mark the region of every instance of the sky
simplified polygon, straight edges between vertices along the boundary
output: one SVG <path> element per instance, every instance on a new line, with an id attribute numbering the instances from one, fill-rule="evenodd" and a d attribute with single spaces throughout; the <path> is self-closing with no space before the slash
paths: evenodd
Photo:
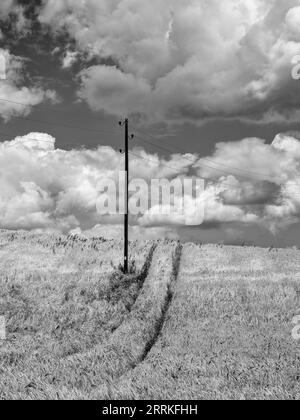
<path id="1" fill-rule="evenodd" d="M 0 62 L 5 61 L 5 78 L 0 78 L 0 228 L 69 233 L 74 232 L 95 232 L 104 236 L 120 236 L 122 229 L 122 216 L 102 216 L 97 211 L 98 183 L 105 178 L 115 179 L 124 166 L 124 157 L 118 150 L 123 147 L 123 131 L 117 122 L 127 116 L 135 137 L 132 141 L 130 158 L 131 178 L 142 178 L 149 183 L 156 178 L 179 179 L 192 176 L 205 179 L 205 190 L 192 204 L 204 203 L 205 213 L 204 222 L 193 212 L 190 224 L 183 223 L 181 218 L 160 216 L 153 207 L 145 214 L 131 218 L 131 238 L 168 238 L 199 242 L 216 242 L 230 244 L 254 244 L 260 246 L 300 246 L 300 141 L 300 0 L 152 0 L 42 0 L 32 1 L 2 0 L 0 4 Z"/>

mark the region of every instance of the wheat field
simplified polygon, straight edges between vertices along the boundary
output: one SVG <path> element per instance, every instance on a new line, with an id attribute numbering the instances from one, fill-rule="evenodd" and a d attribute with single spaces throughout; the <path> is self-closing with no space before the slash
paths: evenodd
<path id="1" fill-rule="evenodd" d="M 300 252 L 288 249 L 276 250 L 208 245 L 182 244 L 170 241 L 131 242 L 130 247 L 131 257 L 130 274 L 126 277 L 119 268 L 122 257 L 122 242 L 103 239 L 0 231 L 0 316 L 6 317 L 6 340 L 0 341 L 0 399 L 151 399 L 155 400 L 166 399 L 300 399 L 300 343 L 292 338 L 292 320 L 300 308 Z"/>

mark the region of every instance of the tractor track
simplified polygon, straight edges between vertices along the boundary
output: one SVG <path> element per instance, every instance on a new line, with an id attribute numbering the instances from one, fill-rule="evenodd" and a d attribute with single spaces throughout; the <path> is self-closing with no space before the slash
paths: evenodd
<path id="1" fill-rule="evenodd" d="M 172 304 L 174 292 L 173 287 L 174 289 L 174 284 L 177 280 L 180 268 L 181 257 L 182 253 L 182 244 L 178 244 L 172 259 L 172 281 L 168 284 L 165 299 L 165 301 L 163 305 L 161 317 L 157 321 L 155 325 L 155 333 L 151 338 L 146 344 L 143 354 L 140 359 L 139 363 L 141 363 L 145 360 L 152 349 L 155 345 L 159 338 L 161 334 L 165 324 L 171 304 Z"/>
<path id="2" fill-rule="evenodd" d="M 147 357 L 159 339 L 163 330 L 173 298 L 174 288 L 179 273 L 182 250 L 182 245 L 174 242 L 171 246 L 174 250 L 166 248 L 170 245 L 164 244 L 152 247 L 142 271 L 140 279 L 141 285 L 137 298 L 129 313 L 120 325 L 111 335 L 107 343 L 97 345 L 86 353 L 80 353 L 64 359 L 63 366 L 57 366 L 46 381 L 49 387 L 52 377 L 57 378 L 59 391 L 56 387 L 55 394 L 58 399 L 63 399 L 63 392 L 67 389 L 75 389 L 89 395 L 108 395 L 112 384 L 118 382 L 121 378 L 140 365 Z M 70 378 L 69 371 L 77 372 L 75 376 Z"/>

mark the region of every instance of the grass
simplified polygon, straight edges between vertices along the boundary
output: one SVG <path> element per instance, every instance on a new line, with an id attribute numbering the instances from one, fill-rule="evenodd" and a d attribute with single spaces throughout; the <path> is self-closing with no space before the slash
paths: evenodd
<path id="1" fill-rule="evenodd" d="M 164 246 L 158 246 L 153 255 L 156 264 L 152 264 L 142 290 L 128 315 L 118 329 L 112 333 L 108 339 L 84 353 L 79 353 L 71 357 L 52 360 L 48 359 L 22 367 L 22 376 L 18 378 L 18 383 L 22 382 L 25 373 L 27 383 L 34 384 L 34 388 L 24 389 L 24 383 L 19 391 L 22 398 L 28 397 L 42 399 L 50 395 L 54 398 L 62 399 L 66 394 L 70 399 L 70 394 L 65 390 L 71 390 L 84 398 L 91 398 L 98 399 L 105 395 L 110 395 L 110 384 L 117 378 L 121 376 L 128 370 L 133 368 L 142 361 L 148 343 L 152 341 L 156 333 L 156 327 L 159 320 L 161 318 L 169 282 L 171 281 L 173 252 L 176 248 L 175 243 L 167 253 Z M 52 386 L 55 377 L 56 387 Z"/>
<path id="2" fill-rule="evenodd" d="M 291 321 L 299 306 L 300 261 L 298 251 L 282 250 L 273 254 L 263 249 L 222 248 L 206 246 L 201 248 L 188 244 L 183 250 L 180 273 L 174 289 L 173 299 L 161 335 L 145 361 L 135 369 L 129 372 L 114 384 L 113 398 L 126 399 L 216 399 L 220 400 L 269 399 L 299 399 L 300 395 L 299 373 L 300 365 L 299 344 L 291 338 Z"/>
<path id="3" fill-rule="evenodd" d="M 5 315 L 7 321 L 8 339 L 0 344 L 0 399 L 255 399 L 300 399 L 300 343 L 292 339 L 292 320 L 300 308 L 300 256 L 297 250 L 267 250 L 256 248 L 183 245 L 170 241 L 131 244 L 131 260 L 135 261 L 129 276 L 125 276 L 117 267 L 121 259 L 122 243 L 93 238 L 87 240 L 80 238 L 1 232 L 0 240 L 0 315 Z"/>
<path id="4" fill-rule="evenodd" d="M 149 243 L 141 246 L 133 244 L 131 248 L 136 261 L 136 273 L 127 278 L 114 270 L 111 258 L 121 258 L 121 247 L 111 247 L 112 243 L 97 241 L 97 250 L 93 249 L 96 241 L 89 241 L 84 244 L 71 238 L 56 246 L 53 254 L 52 243 L 44 242 L 42 238 L 24 234 L 17 237 L 9 235 L 5 247 L 0 252 L 1 269 L 0 314 L 5 316 L 7 321 L 8 341 L 1 342 L 0 355 L 0 380 L 10 374 L 15 376 L 21 371 L 23 376 L 35 366 L 43 370 L 43 362 L 56 365 L 59 360 L 78 353 L 85 352 L 99 343 L 104 342 L 119 326 L 135 301 L 146 275 L 153 252 L 153 245 Z M 10 393 L 10 386 L 0 390 L 3 396 Z M 22 264 L 22 270 L 17 268 Z M 116 288 L 116 281 L 120 286 Z"/>

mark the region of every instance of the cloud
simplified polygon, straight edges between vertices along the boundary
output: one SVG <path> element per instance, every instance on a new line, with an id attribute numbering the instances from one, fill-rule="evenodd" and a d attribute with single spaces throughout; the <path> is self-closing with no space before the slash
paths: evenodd
<path id="1" fill-rule="evenodd" d="M 68 69 L 72 67 L 73 65 L 77 60 L 77 58 L 78 54 L 75 52 L 68 50 L 67 50 L 64 55 L 62 59 L 62 65 L 63 69 Z"/>
<path id="2" fill-rule="evenodd" d="M 129 232 L 130 238 L 133 240 L 154 240 L 164 238 L 175 240 L 180 240 L 178 233 L 170 227 L 152 227 L 129 226 Z M 91 229 L 83 231 L 78 230 L 73 233 L 84 235 L 90 237 L 94 237 L 96 236 L 114 240 L 119 240 L 123 237 L 124 229 L 124 225 L 119 224 L 112 225 L 109 224 L 105 225 L 96 225 Z"/>
<path id="3" fill-rule="evenodd" d="M 16 1 L 14 0 L 2 0 L 0 4 L 0 18 L 2 19 L 7 18 L 7 17 L 11 12 L 15 10 L 16 5 Z"/>
<path id="4" fill-rule="evenodd" d="M 80 150 L 66 151 L 55 149 L 55 139 L 50 135 L 43 133 L 32 133 L 0 144 L 0 181 L 1 185 L 0 196 L 0 224 L 1 228 L 34 230 L 39 229 L 68 232 L 80 227 L 83 231 L 101 223 L 104 225 L 121 223 L 122 217 L 102 217 L 97 213 L 96 204 L 99 194 L 97 185 L 100 180 L 107 177 L 118 180 L 119 171 L 123 170 L 123 158 L 121 154 L 108 147 L 101 147 L 96 150 Z M 136 155 L 132 163 L 132 176 L 139 175 L 149 180 L 152 176 L 170 176 L 171 169 L 161 167 L 164 161 L 155 156 L 149 157 L 151 162 L 147 170 L 144 161 L 138 156 L 149 156 L 144 152 L 136 149 Z M 177 156 L 170 160 L 178 169 L 178 173 L 184 172 L 187 164 L 179 161 Z"/>
<path id="5" fill-rule="evenodd" d="M 31 111 L 32 107 L 37 105 L 46 100 L 53 102 L 57 101 L 56 94 L 53 90 L 45 90 L 39 86 L 34 86 L 30 87 L 24 86 L 24 78 L 23 74 L 24 70 L 24 60 L 11 54 L 8 50 L 0 48 L 0 55 L 2 58 L 2 62 L 5 63 L 5 78 L 0 83 L 0 115 L 6 122 L 13 117 L 21 115 L 26 117 Z"/>
<path id="6" fill-rule="evenodd" d="M 41 152 L 42 151 L 53 151 L 55 146 L 55 138 L 50 135 L 45 133 L 41 133 L 37 132 L 38 133 L 31 133 L 27 135 L 23 136 L 18 136 L 13 140 L 9 142 L 4 142 L 4 148 L 12 148 L 16 150 L 19 149 L 24 149 L 28 151 L 32 151 L 36 150 Z"/>
<path id="7" fill-rule="evenodd" d="M 125 108 L 129 114 L 137 113 L 146 106 L 145 101 L 151 90 L 149 85 L 143 80 L 139 80 L 130 74 L 125 74 L 115 67 L 101 66 L 93 66 L 86 70 L 82 71 L 80 75 L 81 79 L 81 89 L 79 93 L 79 97 L 86 100 L 93 110 L 104 110 L 110 114 L 122 115 Z"/>
<path id="8" fill-rule="evenodd" d="M 246 139 L 236 142 L 218 144 L 213 155 L 205 159 L 200 159 L 195 155 L 173 155 L 167 160 L 139 149 L 134 150 L 130 163 L 132 179 L 144 179 L 149 186 L 151 179 L 181 180 L 186 177 L 208 178 L 204 190 L 199 187 L 197 195 L 188 194 L 185 199 L 186 212 L 182 215 L 179 211 L 183 203 L 181 198 L 175 190 L 171 195 L 172 200 L 169 214 L 163 214 L 155 204 L 150 204 L 147 213 L 130 217 L 133 237 L 154 237 L 158 235 L 176 237 L 180 229 L 188 226 L 215 231 L 226 226 L 230 229 L 242 229 L 250 226 L 265 227 L 274 233 L 300 221 L 300 135 L 296 133 L 279 134 L 269 146 L 263 139 Z M 98 231 L 117 232 L 124 218 L 120 215 L 101 215 L 97 210 L 97 203 L 100 196 L 99 181 L 107 178 L 118 181 L 120 172 L 124 169 L 123 155 L 109 147 L 100 147 L 94 150 L 74 150 L 68 151 L 55 149 L 55 140 L 51 135 L 44 133 L 32 133 L 0 144 L 0 228 L 56 231 L 69 232 L 76 230 L 89 231 L 96 226 Z M 124 197 L 124 189 L 122 184 L 119 189 L 120 198 Z"/>
<path id="9" fill-rule="evenodd" d="M 114 115 L 136 114 L 145 116 L 151 121 L 172 121 L 177 123 L 188 121 L 199 123 L 211 118 L 236 118 L 267 123 L 280 120 L 298 120 L 300 84 L 291 78 L 292 67 L 291 62 L 293 56 L 300 54 L 299 12 L 300 0 L 290 0 L 283 2 L 279 0 L 205 0 L 201 1 L 189 0 L 183 2 L 179 0 L 88 0 L 84 2 L 53 0 L 44 0 L 39 17 L 42 24 L 49 25 L 54 34 L 65 30 L 76 40 L 78 50 L 102 63 L 86 69 L 80 74 L 81 82 L 79 96 L 87 101 L 94 110 L 101 110 Z"/>
<path id="10" fill-rule="evenodd" d="M 0 20 L 5 20 L 9 19 L 13 17 L 14 21 L 13 22 L 14 30 L 19 34 L 24 34 L 27 32 L 29 23 L 25 15 L 24 11 L 24 6 L 20 5 L 17 0 L 1 0 L 0 7 Z M 3 36 L 0 28 L 0 40 Z"/>
<path id="11" fill-rule="evenodd" d="M 201 159 L 194 165 L 199 176 L 216 180 L 215 184 L 221 189 L 224 203 L 234 205 L 244 209 L 256 207 L 255 212 L 258 222 L 272 230 L 273 232 L 299 221 L 300 211 L 300 148 L 299 133 L 278 134 L 270 145 L 261 139 L 245 139 L 239 142 L 219 143 L 213 155 L 207 159 Z M 222 171 L 227 172 L 231 171 L 233 175 L 219 176 Z"/>
<path id="12" fill-rule="evenodd" d="M 174 204 L 170 206 L 166 205 L 162 206 L 156 205 L 149 209 L 139 220 L 139 225 L 148 227 L 159 226 L 213 226 L 230 223 L 240 223 L 251 224 L 260 223 L 259 216 L 253 213 L 251 210 L 243 208 L 244 203 L 234 203 L 230 200 L 226 200 L 223 193 L 229 188 L 224 188 L 221 183 L 207 185 L 203 191 L 198 191 L 197 196 L 187 195 L 184 197 L 184 201 L 180 198 L 174 198 Z"/>
<path id="13" fill-rule="evenodd" d="M 295 37 L 296 42 L 298 40 L 299 42 L 300 30 L 299 26 L 300 24 L 300 7 L 298 6 L 299 7 L 294 7 L 289 10 L 286 16 L 286 23 L 290 31 Z"/>

